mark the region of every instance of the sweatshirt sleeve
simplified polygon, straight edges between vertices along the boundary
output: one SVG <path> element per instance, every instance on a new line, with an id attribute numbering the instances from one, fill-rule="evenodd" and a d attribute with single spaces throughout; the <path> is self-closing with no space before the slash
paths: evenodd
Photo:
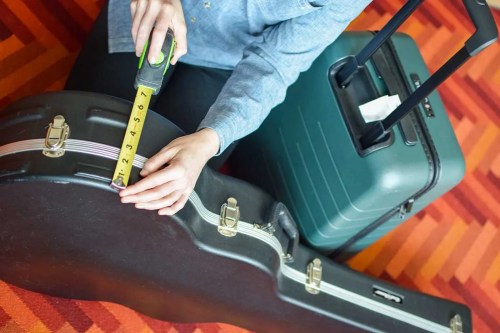
<path id="1" fill-rule="evenodd" d="M 371 0 L 355 1 L 349 2 L 339 1 L 320 7 L 316 10 L 307 14 L 276 24 L 265 29 L 261 40 L 248 45 L 244 50 L 242 59 L 236 66 L 231 76 L 205 117 L 200 124 L 199 128 L 213 128 L 217 133 L 220 140 L 220 148 L 218 154 L 222 153 L 232 142 L 249 134 L 258 128 L 273 108 L 284 100 L 287 88 L 296 81 L 300 73 L 308 69 L 316 57 L 344 31 L 347 26 L 368 4 Z"/>

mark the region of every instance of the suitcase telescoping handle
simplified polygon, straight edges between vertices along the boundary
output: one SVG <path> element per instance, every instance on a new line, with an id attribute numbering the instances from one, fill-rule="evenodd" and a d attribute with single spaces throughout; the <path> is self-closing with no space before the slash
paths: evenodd
<path id="1" fill-rule="evenodd" d="M 498 31 L 490 10 L 485 0 L 462 0 L 476 28 L 475 33 L 466 41 L 464 46 L 394 110 L 388 117 L 383 120 L 375 122 L 370 126 L 359 140 L 363 148 L 368 148 L 382 139 L 387 135 L 392 127 L 406 115 L 464 63 L 471 57 L 475 55 L 488 46 L 495 42 L 498 37 Z M 424 0 L 409 0 L 396 14 L 355 57 L 351 57 L 336 74 L 336 80 L 338 85 L 343 88 L 347 86 L 358 70 L 380 47 L 397 29 Z"/>

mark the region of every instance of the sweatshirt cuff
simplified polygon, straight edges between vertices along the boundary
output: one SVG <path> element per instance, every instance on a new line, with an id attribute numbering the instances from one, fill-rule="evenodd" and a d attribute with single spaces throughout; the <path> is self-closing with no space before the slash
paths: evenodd
<path id="1" fill-rule="evenodd" d="M 221 121 L 212 121 L 206 117 L 200 124 L 197 129 L 198 131 L 204 128 L 209 128 L 213 130 L 217 133 L 220 143 L 218 152 L 213 156 L 218 156 L 222 154 L 229 145 L 234 141 L 233 136 L 228 133 L 232 133 L 232 130 L 230 126 Z"/>

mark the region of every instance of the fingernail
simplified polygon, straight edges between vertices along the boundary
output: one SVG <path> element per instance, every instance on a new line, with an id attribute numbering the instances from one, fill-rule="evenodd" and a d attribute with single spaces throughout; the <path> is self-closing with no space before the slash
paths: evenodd
<path id="1" fill-rule="evenodd" d="M 125 197 L 121 199 L 122 204 L 123 203 L 127 203 L 131 202 L 130 198 L 126 197 Z"/>
<path id="2" fill-rule="evenodd" d="M 157 63 L 155 62 L 156 60 L 154 56 L 152 56 L 149 61 L 151 65 L 152 64 L 153 64 Z"/>
<path id="3" fill-rule="evenodd" d="M 136 204 L 135 207 L 139 209 L 141 209 L 145 207 L 143 204 Z"/>

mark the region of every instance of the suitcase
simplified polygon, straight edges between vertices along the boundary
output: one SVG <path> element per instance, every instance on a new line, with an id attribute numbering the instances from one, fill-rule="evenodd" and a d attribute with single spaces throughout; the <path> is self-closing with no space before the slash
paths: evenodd
<path id="1" fill-rule="evenodd" d="M 31 97 L 15 103 L 0 115 L 0 263 L 0 279 L 29 290 L 66 298 L 115 302 L 158 319 L 179 322 L 226 322 L 262 333 L 343 332 L 472 332 L 471 311 L 464 305 L 412 291 L 366 276 L 341 265 L 298 243 L 297 230 L 285 206 L 255 186 L 205 168 L 185 207 L 175 216 L 160 216 L 153 211 L 139 210 L 130 205 L 121 204 L 116 193 L 109 187 L 131 108 L 131 103 L 104 95 L 75 92 L 60 92 Z M 181 133 L 177 127 L 151 110 L 147 116 L 130 181 L 136 182 L 145 159 Z"/>
<path id="2" fill-rule="evenodd" d="M 258 130 L 240 143 L 231 161 L 236 176 L 256 184 L 287 205 L 296 221 L 304 241 L 313 247 L 341 261 L 369 245 L 432 202 L 460 182 L 464 175 L 464 159 L 449 120 L 435 88 L 469 58 L 496 40 L 498 33 L 487 3 L 465 0 L 464 3 L 477 28 L 476 32 L 452 58 L 430 77 L 415 42 L 407 35 L 393 32 L 417 7 L 422 1 L 408 1 L 379 33 L 363 32 L 345 32 L 317 58 L 310 68 L 289 88 L 284 102 L 272 110 L 268 118 Z M 400 95 L 402 104 L 383 121 L 365 122 L 358 107 L 383 95 Z"/>

